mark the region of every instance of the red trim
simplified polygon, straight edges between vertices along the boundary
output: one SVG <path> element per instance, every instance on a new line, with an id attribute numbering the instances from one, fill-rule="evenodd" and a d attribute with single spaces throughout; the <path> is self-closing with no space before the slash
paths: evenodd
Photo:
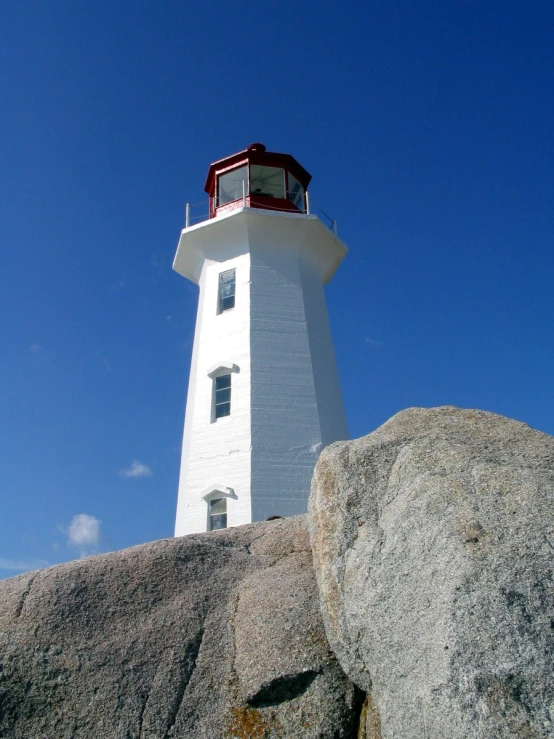
<path id="1" fill-rule="evenodd" d="M 246 195 L 245 202 L 246 207 L 252 207 L 260 209 L 298 213 L 306 212 L 298 209 L 290 200 L 257 195 Z M 243 198 L 238 199 L 224 204 L 224 205 L 214 208 L 211 200 L 210 205 L 210 217 L 213 217 L 236 210 L 243 207 Z"/>
<path id="2" fill-rule="evenodd" d="M 302 212 L 288 199 L 273 198 L 265 196 L 251 194 L 247 200 L 247 206 L 263 209 L 285 211 L 296 212 L 294 213 Z"/>
<path id="3" fill-rule="evenodd" d="M 230 156 L 219 160 L 211 164 L 208 173 L 204 189 L 210 195 L 214 194 L 215 179 L 216 175 L 226 170 L 246 162 L 253 164 L 281 167 L 291 172 L 306 189 L 311 181 L 311 176 L 294 157 L 289 154 L 284 154 L 264 151 L 253 149 L 247 149 Z"/>
<path id="4" fill-rule="evenodd" d="M 265 151 L 265 146 L 256 143 L 247 149 L 215 162 L 210 165 L 204 189 L 208 193 L 210 200 L 210 217 L 237 208 L 242 203 L 242 199 L 217 207 L 216 178 L 221 174 L 244 165 L 248 165 L 248 186 L 246 196 L 246 205 L 254 207 L 264 209 L 300 212 L 288 199 L 279 199 L 262 196 L 249 195 L 250 183 L 250 165 L 256 165 L 269 166 L 281 168 L 286 172 L 285 186 L 288 192 L 288 173 L 292 174 L 306 190 L 311 180 L 311 175 L 291 155 Z"/>
<path id="5" fill-rule="evenodd" d="M 249 159 L 244 157 L 244 159 L 234 162 L 231 165 L 218 167 L 214 171 L 216 177 L 229 171 L 235 169 L 237 169 L 242 166 L 248 165 Z M 214 166 L 216 165 L 211 165 Z"/>

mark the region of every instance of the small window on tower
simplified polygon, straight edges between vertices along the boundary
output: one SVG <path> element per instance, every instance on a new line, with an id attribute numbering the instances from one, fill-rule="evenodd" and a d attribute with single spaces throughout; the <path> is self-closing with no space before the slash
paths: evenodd
<path id="1" fill-rule="evenodd" d="M 235 290 L 236 286 L 235 271 L 234 269 L 220 273 L 219 278 L 218 313 L 220 313 L 235 307 Z"/>
<path id="2" fill-rule="evenodd" d="M 225 497 L 220 499 L 214 499 L 209 501 L 209 531 L 224 529 L 227 527 L 227 509 Z"/>
<path id="3" fill-rule="evenodd" d="M 214 382 L 215 420 L 222 417 L 229 416 L 231 407 L 231 374 L 225 374 L 215 378 Z"/>

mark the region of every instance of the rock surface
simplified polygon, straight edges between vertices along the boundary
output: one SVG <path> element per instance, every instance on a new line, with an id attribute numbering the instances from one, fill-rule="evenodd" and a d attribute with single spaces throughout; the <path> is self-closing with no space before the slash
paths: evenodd
<path id="1" fill-rule="evenodd" d="M 372 696 L 375 706 L 366 706 L 366 736 L 405 739 L 540 738 L 553 736 L 554 689 L 553 632 L 553 557 L 554 439 L 513 420 L 484 412 L 447 408 L 411 409 L 398 414 L 371 435 L 356 441 L 337 443 L 323 451 L 315 470 L 309 507 L 309 521 L 322 607 L 329 641 L 347 675 Z"/>
<path id="2" fill-rule="evenodd" d="M 164 540 L 23 575 L 0 583 L 0 738 L 7 739 L 211 739 L 222 737 L 253 739 L 357 736 L 360 695 L 343 674 L 328 647 L 321 619 L 305 516 L 176 539 Z"/>

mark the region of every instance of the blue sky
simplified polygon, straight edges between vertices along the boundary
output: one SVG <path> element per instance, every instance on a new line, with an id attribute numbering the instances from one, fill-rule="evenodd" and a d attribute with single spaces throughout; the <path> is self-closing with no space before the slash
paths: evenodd
<path id="1" fill-rule="evenodd" d="M 271 150 L 291 153 L 312 173 L 311 198 L 335 219 L 351 252 L 326 292 L 351 435 L 367 434 L 404 407 L 448 404 L 485 409 L 513 417 L 554 434 L 554 249 L 554 6 L 551 2 L 474 0 L 343 2 L 89 2 L 9 0 L 2 5 L 0 32 L 0 238 L 1 320 L 0 387 L 0 576 L 172 535 L 186 391 L 197 296 L 196 288 L 170 270 L 187 202 L 201 202 L 208 163 L 261 140 Z"/>

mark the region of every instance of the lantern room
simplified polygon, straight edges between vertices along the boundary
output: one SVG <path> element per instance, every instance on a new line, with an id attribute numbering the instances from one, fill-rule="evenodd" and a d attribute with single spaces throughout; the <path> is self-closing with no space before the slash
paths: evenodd
<path id="1" fill-rule="evenodd" d="M 307 188 L 312 176 L 290 155 L 265 151 L 266 147 L 260 143 L 253 143 L 245 150 L 215 162 L 210 166 L 204 190 L 209 194 L 210 218 L 244 207 L 299 213 L 307 213 Z"/>

